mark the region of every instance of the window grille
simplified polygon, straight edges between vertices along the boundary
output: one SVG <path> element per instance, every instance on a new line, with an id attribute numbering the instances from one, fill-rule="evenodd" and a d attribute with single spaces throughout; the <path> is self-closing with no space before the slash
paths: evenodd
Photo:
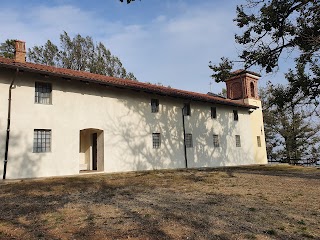
<path id="1" fill-rule="evenodd" d="M 37 153 L 44 152 L 50 152 L 51 150 L 51 130 L 41 129 L 35 129 L 34 132 L 34 137 L 33 152 Z"/>
<path id="2" fill-rule="evenodd" d="M 152 134 L 153 142 L 153 148 L 160 148 L 161 142 L 160 133 L 154 133 Z"/>
<path id="3" fill-rule="evenodd" d="M 236 141 L 236 147 L 241 147 L 241 144 L 240 135 L 235 135 Z"/>
<path id="4" fill-rule="evenodd" d="M 185 135 L 185 144 L 187 148 L 192 148 L 193 147 L 192 134 L 188 133 L 186 134 Z"/>
<path id="5" fill-rule="evenodd" d="M 213 146 L 215 147 L 219 147 L 219 136 L 217 135 L 213 135 Z"/>
<path id="6" fill-rule="evenodd" d="M 35 82 L 35 103 L 46 104 L 51 104 L 52 100 L 51 102 L 52 87 L 51 83 L 37 82 Z"/>

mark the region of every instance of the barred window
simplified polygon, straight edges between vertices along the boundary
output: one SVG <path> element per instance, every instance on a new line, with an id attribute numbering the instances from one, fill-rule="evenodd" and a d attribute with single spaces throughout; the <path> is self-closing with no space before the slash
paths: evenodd
<path id="1" fill-rule="evenodd" d="M 50 152 L 51 150 L 51 130 L 43 129 L 35 129 L 34 132 L 34 137 L 33 152 L 37 153 L 44 152 Z"/>
<path id="2" fill-rule="evenodd" d="M 159 112 L 159 100 L 157 99 L 151 99 L 151 112 L 154 113 Z"/>
<path id="3" fill-rule="evenodd" d="M 186 133 L 185 136 L 185 144 L 187 148 L 192 148 L 193 147 L 192 134 L 188 133 Z"/>
<path id="4" fill-rule="evenodd" d="M 183 111 L 183 115 L 188 116 L 189 116 L 191 112 L 190 103 L 184 103 Z"/>
<path id="5" fill-rule="evenodd" d="M 50 104 L 52 103 L 51 99 L 52 87 L 51 83 L 37 82 L 35 82 L 35 103 L 46 104 Z"/>
<path id="6" fill-rule="evenodd" d="M 161 142 L 160 133 L 152 133 L 153 143 L 153 148 L 160 148 Z"/>
<path id="7" fill-rule="evenodd" d="M 257 143 L 258 147 L 261 147 L 261 137 L 259 136 L 257 136 Z"/>
<path id="8" fill-rule="evenodd" d="M 211 107 L 211 118 L 214 119 L 216 118 L 216 107 Z"/>
<path id="9" fill-rule="evenodd" d="M 214 134 L 213 137 L 213 146 L 215 147 L 219 147 L 219 136 Z"/>
<path id="10" fill-rule="evenodd" d="M 241 144 L 240 135 L 235 135 L 236 141 L 236 147 L 241 147 Z"/>
<path id="11" fill-rule="evenodd" d="M 234 120 L 234 121 L 238 121 L 238 111 L 237 110 L 233 110 Z"/>

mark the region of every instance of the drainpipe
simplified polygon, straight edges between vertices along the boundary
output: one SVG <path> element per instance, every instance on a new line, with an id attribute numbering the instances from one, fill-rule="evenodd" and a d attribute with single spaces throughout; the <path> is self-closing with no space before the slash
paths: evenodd
<path id="1" fill-rule="evenodd" d="M 14 76 L 9 88 L 8 108 L 7 126 L 6 136 L 6 140 L 5 153 L 4 164 L 3 179 L 6 179 L 6 173 L 8 158 L 9 143 L 10 135 L 10 127 L 11 109 L 11 98 L 13 85 L 15 81 L 17 74 L 19 71 L 19 69 L 17 68 Z"/>
<path id="2" fill-rule="evenodd" d="M 182 109 L 182 116 L 183 130 L 184 144 L 184 148 L 185 164 L 185 168 L 188 168 L 187 153 L 186 144 L 186 140 L 185 125 L 185 117 L 184 113 L 185 105 Z"/>

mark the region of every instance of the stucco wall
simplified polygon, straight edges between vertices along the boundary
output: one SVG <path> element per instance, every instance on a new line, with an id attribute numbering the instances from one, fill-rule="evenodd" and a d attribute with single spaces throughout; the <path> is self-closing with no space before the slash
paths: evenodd
<path id="1" fill-rule="evenodd" d="M 264 129 L 263 120 L 263 115 L 262 110 L 261 101 L 257 99 L 245 99 L 245 103 L 252 105 L 259 107 L 258 108 L 250 114 L 251 123 L 252 139 L 253 144 L 254 148 L 254 158 L 256 162 L 256 163 L 265 164 L 267 163 L 267 157 L 266 146 Z M 258 146 L 257 140 L 257 136 L 260 136 L 261 140 L 261 147 Z"/>
<path id="2" fill-rule="evenodd" d="M 185 164 L 183 146 L 182 107 L 185 100 L 129 90 L 112 88 L 97 84 L 80 82 L 28 73 L 19 73 L 12 94 L 12 110 L 9 155 L 7 178 L 19 178 L 79 174 L 80 145 L 80 130 L 87 129 L 98 129 L 103 131 L 104 153 L 104 172 L 110 172 L 168 168 L 183 168 Z M 253 120 L 247 109 L 239 109 L 239 121 L 234 121 L 232 112 L 235 108 L 217 105 L 217 119 L 211 119 L 210 110 L 211 104 L 196 102 L 191 102 L 191 116 L 185 116 L 186 133 L 193 133 L 193 148 L 187 148 L 188 167 L 219 166 L 264 163 L 254 149 L 253 134 L 251 126 Z M 13 77 L 13 72 L 0 71 L 0 157 L 4 156 L 8 93 L 9 83 Z M 52 148 L 50 153 L 33 153 L 33 135 L 34 129 L 52 129 Z M 34 103 L 35 81 L 52 82 L 52 105 L 46 105 Z M 152 132 L 161 132 L 161 147 L 153 150 L 152 143 Z M 159 113 L 151 113 L 150 98 L 158 98 L 160 103 Z M 220 142 L 220 148 L 213 147 L 213 134 L 219 134 Z M 235 147 L 235 134 L 241 135 L 241 147 Z M 1 175 L 3 170 L 3 162 L 0 166 Z"/>

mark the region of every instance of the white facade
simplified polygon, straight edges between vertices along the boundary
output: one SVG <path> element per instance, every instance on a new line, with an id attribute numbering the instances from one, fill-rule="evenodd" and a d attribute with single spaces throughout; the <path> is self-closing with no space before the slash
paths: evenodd
<path id="1" fill-rule="evenodd" d="M 116 172 L 161 169 L 166 169 L 245 165 L 252 164 L 266 164 L 267 162 L 261 103 L 257 95 L 257 75 L 244 71 L 227 80 L 227 89 L 230 100 L 212 96 L 118 79 L 88 73 L 50 67 L 25 62 L 25 42 L 16 41 L 16 51 L 14 61 L 0 57 L 0 154 L 6 164 L 0 166 L 0 174 L 9 179 L 68 175 L 79 174 L 84 171 Z M 39 91 L 44 97 L 43 90 L 35 87 L 46 83 L 50 86 L 49 101 L 38 103 Z M 183 116 L 183 106 L 190 103 L 191 111 L 190 116 Z M 157 112 L 151 112 L 151 99 L 155 99 L 159 104 Z M 192 141 L 186 144 L 185 136 L 192 134 Z M 216 107 L 216 117 L 211 116 L 211 107 Z M 234 111 L 238 112 L 238 120 L 234 121 Z M 153 139 L 153 134 L 160 138 L 160 142 Z M 216 140 L 214 145 L 214 134 Z"/>
<path id="2" fill-rule="evenodd" d="M 248 108 L 223 105 L 162 96 L 155 94 L 105 86 L 98 84 L 64 79 L 60 77 L 49 76 L 24 71 L 17 74 L 12 91 L 10 138 L 6 178 L 10 179 L 78 174 L 85 169 L 92 170 L 92 134 L 97 132 L 97 139 L 98 171 L 115 172 L 157 169 L 185 168 L 184 140 L 182 118 L 182 108 L 185 102 L 190 102 L 191 110 L 191 116 L 185 116 L 185 133 L 192 133 L 193 147 L 187 149 L 187 163 L 189 168 L 200 167 L 229 166 L 267 163 L 261 107 L 250 113 Z M 6 137 L 9 86 L 15 75 L 15 70 L 0 68 L 0 156 L 4 156 Z M 34 129 L 46 129 L 51 130 L 51 151 L 44 153 L 33 153 L 33 147 Z M 41 104 L 35 103 L 35 82 L 48 82 L 52 84 L 52 104 Z M 153 148 L 152 133 L 160 133 L 161 141 L 160 149 Z M 151 113 L 150 99 L 159 99 L 159 112 Z M 213 147 L 213 134 L 218 134 L 220 147 Z M 211 119 L 211 106 L 217 107 L 217 119 Z M 241 147 L 236 147 L 235 135 L 240 135 Z M 233 110 L 238 110 L 239 120 L 234 122 L 233 115 Z M 252 99 L 250 103 L 259 106 L 260 101 Z M 257 136 L 261 136 L 261 148 L 257 144 Z M 3 173 L 3 164 L 0 168 L 1 176 Z"/>

